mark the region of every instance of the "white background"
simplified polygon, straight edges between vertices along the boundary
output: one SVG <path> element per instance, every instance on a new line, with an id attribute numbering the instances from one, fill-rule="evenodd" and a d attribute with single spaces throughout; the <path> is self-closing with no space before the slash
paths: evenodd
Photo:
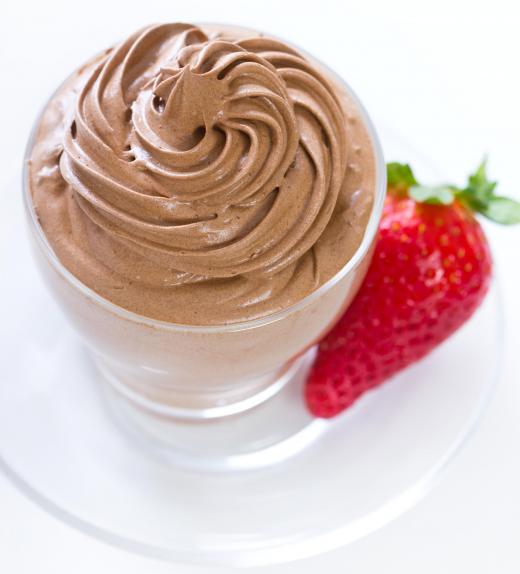
<path id="1" fill-rule="evenodd" d="M 452 180 L 461 181 L 487 151 L 490 156 L 490 174 L 500 180 L 501 191 L 520 199 L 520 42 L 519 19 L 514 0 L 486 2 L 400 0 L 356 2 L 259 0 L 247 1 L 117 1 L 103 0 L 31 2 L 15 0 L 3 5 L 0 17 L 0 190 L 2 202 L 15 200 L 20 191 L 17 180 L 24 143 L 36 113 L 46 97 L 70 71 L 90 55 L 145 24 L 159 20 L 225 21 L 268 30 L 306 48 L 339 72 L 353 86 L 375 120 L 397 130 Z M 380 573 L 516 573 L 520 571 L 520 256 L 520 229 L 488 227 L 505 298 L 508 336 L 503 380 L 478 432 L 438 486 L 421 504 L 391 525 L 352 546 L 306 562 L 259 570 L 263 574 L 326 572 Z M 0 573 L 24 573 L 127 574 L 197 573 L 203 570 L 165 564 L 134 556 L 98 543 L 44 515 L 0 476 Z M 0 248 L 7 246 L 7 223 L 0 209 Z"/>

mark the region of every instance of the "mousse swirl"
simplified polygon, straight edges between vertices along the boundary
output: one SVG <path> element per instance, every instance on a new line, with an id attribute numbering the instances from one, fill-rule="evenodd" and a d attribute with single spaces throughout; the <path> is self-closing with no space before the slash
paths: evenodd
<path id="1" fill-rule="evenodd" d="M 330 80 L 302 55 L 278 40 L 264 37 L 232 38 L 187 24 L 164 24 L 144 28 L 92 63 L 84 74 L 73 113 L 65 115 L 58 174 L 63 179 L 75 207 L 68 214 L 76 236 L 87 243 L 85 258 L 94 261 L 118 278 L 119 291 L 137 285 L 162 292 L 154 309 L 148 308 L 147 315 L 186 322 L 214 322 L 169 311 L 163 313 L 165 290 L 202 284 L 215 287 L 218 299 L 202 301 L 198 307 L 226 302 L 243 308 L 264 302 L 262 310 L 251 310 L 250 315 L 266 314 L 293 301 L 295 294 L 266 307 L 265 302 L 281 292 L 294 280 L 295 272 L 302 276 L 299 294 L 307 294 L 325 280 L 332 269 L 321 275 L 316 250 L 334 214 L 347 212 L 364 183 L 354 157 L 362 146 L 353 144 L 346 109 Z M 144 313 L 139 306 L 127 304 L 119 297 L 118 303 Z M 111 300 L 118 298 L 98 289 Z"/>

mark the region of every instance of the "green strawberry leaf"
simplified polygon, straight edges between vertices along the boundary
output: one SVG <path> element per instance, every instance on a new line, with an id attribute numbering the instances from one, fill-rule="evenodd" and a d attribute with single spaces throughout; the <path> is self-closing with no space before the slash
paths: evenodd
<path id="1" fill-rule="evenodd" d="M 520 203 L 509 198 L 498 196 L 492 196 L 484 207 L 477 210 L 477 211 L 489 219 L 499 224 L 510 225 L 520 223 Z"/>
<path id="2" fill-rule="evenodd" d="M 454 202 L 456 190 L 453 187 L 445 185 L 437 186 L 432 186 L 414 185 L 408 189 L 409 196 L 417 202 L 422 203 L 441 205 L 449 205 Z"/>
<path id="3" fill-rule="evenodd" d="M 487 160 L 485 157 L 475 172 L 468 177 L 468 184 L 466 189 L 471 191 L 474 196 L 480 200 L 484 201 L 492 195 L 497 184 L 497 182 L 493 182 L 488 179 L 486 166 Z"/>
<path id="4" fill-rule="evenodd" d="M 397 162 L 391 162 L 387 164 L 387 182 L 389 186 L 399 187 L 400 186 L 407 188 L 418 183 L 409 164 L 404 164 Z"/>

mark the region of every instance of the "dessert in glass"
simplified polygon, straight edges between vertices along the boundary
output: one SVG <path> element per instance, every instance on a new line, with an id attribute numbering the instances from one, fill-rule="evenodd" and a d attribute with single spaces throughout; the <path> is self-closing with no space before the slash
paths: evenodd
<path id="1" fill-rule="evenodd" d="M 45 282 L 87 346 L 102 373 L 121 396 L 141 410 L 163 418 L 196 420 L 222 417 L 248 410 L 269 398 L 294 377 L 315 344 L 334 323 L 353 298 L 366 272 L 386 190 L 384 162 L 377 137 L 368 116 L 348 86 L 318 61 L 278 39 L 242 28 L 174 23 L 147 27 L 90 60 L 69 77 L 50 99 L 37 122 L 27 149 L 24 195 L 36 260 Z"/>

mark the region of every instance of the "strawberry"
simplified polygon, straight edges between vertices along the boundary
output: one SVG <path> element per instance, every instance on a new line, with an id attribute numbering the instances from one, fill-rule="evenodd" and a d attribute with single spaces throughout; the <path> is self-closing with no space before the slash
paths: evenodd
<path id="1" fill-rule="evenodd" d="M 319 417 L 333 417 L 354 403 L 364 392 L 377 386 L 404 368 L 425 356 L 469 319 L 483 300 L 490 283 L 492 260 L 486 237 L 473 212 L 478 212 L 497 222 L 506 224 L 520 222 L 520 203 L 494 194 L 496 183 L 488 180 L 483 162 L 469 179 L 467 186 L 461 189 L 451 185 L 428 187 L 419 185 L 408 164 L 388 163 L 388 192 L 372 263 L 357 296 L 334 328 L 320 343 L 317 357 L 311 369 L 305 388 L 305 399 L 311 413 Z"/>

